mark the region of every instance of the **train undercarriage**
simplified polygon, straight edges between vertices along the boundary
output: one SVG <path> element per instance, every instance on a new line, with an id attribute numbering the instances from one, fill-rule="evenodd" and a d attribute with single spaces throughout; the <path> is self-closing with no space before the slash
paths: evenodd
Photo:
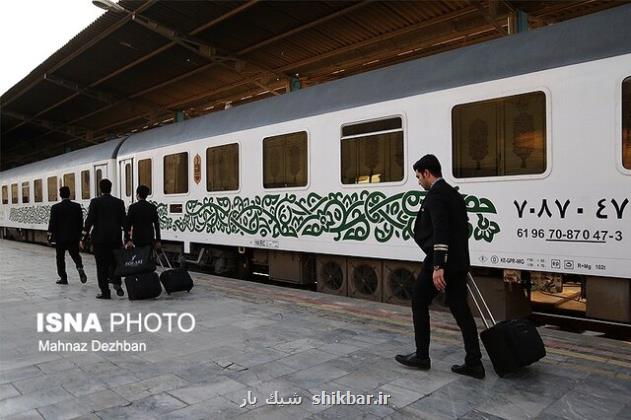
<path id="1" fill-rule="evenodd" d="M 201 271 L 227 277 L 289 285 L 325 293 L 406 306 L 410 304 L 413 283 L 421 269 L 421 264 L 412 262 L 248 248 L 190 243 L 190 252 L 185 254 L 183 244 L 178 242 L 163 242 L 163 248 L 171 262 L 195 271 Z M 472 272 L 497 319 L 529 317 L 539 323 L 559 326 L 566 330 L 577 331 L 591 330 L 605 333 L 614 338 L 631 338 L 631 279 L 617 278 L 473 267 Z M 0 237 L 33 243 L 48 244 L 45 231 L 10 228 L 0 228 Z M 441 307 L 442 296 L 438 296 L 437 307 Z"/>

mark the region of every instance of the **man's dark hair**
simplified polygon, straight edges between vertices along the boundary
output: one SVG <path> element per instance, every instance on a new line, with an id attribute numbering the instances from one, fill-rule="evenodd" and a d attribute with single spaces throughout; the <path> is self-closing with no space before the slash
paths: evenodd
<path id="1" fill-rule="evenodd" d="M 103 178 L 99 183 L 99 185 L 101 193 L 111 193 L 112 184 L 110 180 L 106 178 Z"/>
<path id="2" fill-rule="evenodd" d="M 431 154 L 426 154 L 413 165 L 413 169 L 418 172 L 423 172 L 421 171 L 427 170 L 436 177 L 442 177 L 441 165 L 439 161 L 435 155 Z"/>
<path id="3" fill-rule="evenodd" d="M 62 186 L 59 190 L 59 194 L 62 199 L 65 199 L 70 197 L 70 188 L 67 186 Z"/>
<path id="4" fill-rule="evenodd" d="M 144 185 L 139 185 L 137 188 L 136 192 L 140 199 L 146 199 L 150 192 L 150 188 Z"/>

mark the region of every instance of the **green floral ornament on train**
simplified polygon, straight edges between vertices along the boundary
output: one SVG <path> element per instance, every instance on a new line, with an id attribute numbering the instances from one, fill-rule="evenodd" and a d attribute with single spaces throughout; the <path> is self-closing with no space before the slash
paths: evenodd
<path id="1" fill-rule="evenodd" d="M 48 224 L 50 215 L 51 205 L 44 205 L 40 206 L 34 206 L 15 208 L 11 208 L 9 212 L 9 216 L 8 220 L 15 223 L 30 224 Z M 82 206 L 83 218 L 87 217 L 87 209 Z"/>
<path id="2" fill-rule="evenodd" d="M 230 235 L 256 235 L 271 238 L 332 235 L 335 241 L 345 240 L 364 241 L 372 235 L 379 242 L 386 242 L 394 237 L 409 240 L 413 235 L 413 226 L 419 207 L 425 196 L 426 191 L 411 191 L 388 196 L 380 191 L 365 191 L 350 193 L 333 192 L 325 195 L 313 193 L 300 197 L 293 193 L 257 195 L 253 198 L 206 197 L 201 200 L 190 200 L 185 203 L 183 215 L 168 215 L 167 204 L 156 203 L 162 229 L 182 232 L 219 233 Z M 494 236 L 500 232 L 500 226 L 486 216 L 497 214 L 495 206 L 489 199 L 464 194 L 465 205 L 476 225 L 469 222 L 469 236 L 478 241 L 492 242 Z"/>
<path id="3" fill-rule="evenodd" d="M 364 241 L 372 235 L 379 242 L 386 242 L 394 237 L 408 240 L 412 238 L 414 221 L 420 205 L 426 193 L 422 191 L 412 191 L 388 196 L 380 191 L 364 191 L 347 194 L 338 192 L 321 195 L 314 192 L 300 198 L 295 194 L 269 194 L 252 198 L 206 197 L 201 200 L 190 200 L 186 202 L 182 216 L 169 216 L 166 203 L 156 203 L 162 229 L 182 232 L 217 233 L 240 235 L 257 235 L 271 238 L 332 235 L 335 241 L 345 240 Z M 491 242 L 500 231 L 499 225 L 487 217 L 498 213 L 490 200 L 470 195 L 464 195 L 465 204 L 470 215 L 469 236 L 478 241 Z M 48 224 L 51 205 L 10 208 L 9 220 L 16 223 L 31 224 Z M 83 208 L 84 218 L 87 214 L 87 209 Z"/>

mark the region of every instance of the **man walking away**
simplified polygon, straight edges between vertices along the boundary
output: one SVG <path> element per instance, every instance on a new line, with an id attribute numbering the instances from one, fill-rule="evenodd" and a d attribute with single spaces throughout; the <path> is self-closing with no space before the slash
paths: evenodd
<path id="1" fill-rule="evenodd" d="M 129 206 L 125 230 L 125 235 L 126 249 L 132 246 L 151 246 L 158 250 L 161 248 L 160 235 L 160 227 L 157 209 L 155 205 L 146 201 L 150 191 L 148 187 L 144 185 L 138 185 L 136 192 L 138 201 Z"/>
<path id="2" fill-rule="evenodd" d="M 442 178 L 441 165 L 435 155 L 425 155 L 413 165 L 419 183 L 427 192 L 416 219 L 413 238 L 426 255 L 421 272 L 414 286 L 412 297 L 412 307 L 416 346 L 416 352 L 408 355 L 397 355 L 396 360 L 401 364 L 422 369 L 429 369 L 431 364 L 429 355 L 430 337 L 429 305 L 439 292 L 446 292 L 446 301 L 463 335 L 466 355 L 464 364 L 451 366 L 453 372 L 481 379 L 486 375 L 481 360 L 481 355 L 476 325 L 467 302 L 467 275 L 470 265 L 468 245 L 468 218 L 465 204 L 461 194 Z"/>
<path id="3" fill-rule="evenodd" d="M 101 293 L 97 295 L 97 299 L 111 299 L 108 278 L 114 270 L 116 264 L 114 253 L 122 247 L 122 233 L 125 222 L 125 207 L 123 201 L 111 195 L 112 182 L 107 179 L 102 179 L 99 184 L 102 195 L 91 200 L 87 218 L 85 222 L 84 235 L 84 241 L 91 235 L 97 268 L 97 278 Z M 124 295 L 120 277 L 112 278 L 113 286 L 119 297 Z"/>
<path id="4" fill-rule="evenodd" d="M 68 285 L 65 261 L 65 252 L 68 251 L 77 268 L 81 282 L 86 283 L 87 277 L 84 271 L 81 256 L 79 252 L 79 243 L 81 239 L 81 232 L 83 224 L 83 217 L 81 205 L 70 200 L 70 188 L 67 186 L 62 186 L 59 191 L 62 201 L 52 206 L 49 220 L 48 233 L 49 242 L 55 242 L 57 272 L 60 278 L 56 283 L 62 285 Z"/>

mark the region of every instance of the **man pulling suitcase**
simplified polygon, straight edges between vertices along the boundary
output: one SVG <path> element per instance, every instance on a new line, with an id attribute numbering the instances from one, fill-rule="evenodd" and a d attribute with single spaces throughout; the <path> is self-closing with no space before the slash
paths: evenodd
<path id="1" fill-rule="evenodd" d="M 445 292 L 447 303 L 462 332 L 465 346 L 466 355 L 464 364 L 451 366 L 453 372 L 481 379 L 485 377 L 485 371 L 481 361 L 481 355 L 476 325 L 467 302 L 467 275 L 469 268 L 468 231 L 468 221 L 466 208 L 462 195 L 442 178 L 441 165 L 435 155 L 425 155 L 413 165 L 419 183 L 427 192 L 416 219 L 413 238 L 426 255 L 421 272 L 413 288 L 412 307 L 416 346 L 416 351 L 407 355 L 397 355 L 395 359 L 403 365 L 427 370 L 432 366 L 429 355 L 430 337 L 429 305 L 439 292 Z"/>

